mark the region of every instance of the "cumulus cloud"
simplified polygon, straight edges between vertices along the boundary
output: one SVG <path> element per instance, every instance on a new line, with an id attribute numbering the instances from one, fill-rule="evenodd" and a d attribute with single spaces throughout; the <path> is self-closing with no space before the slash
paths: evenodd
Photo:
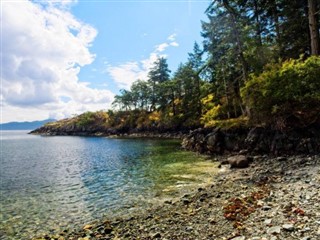
<path id="1" fill-rule="evenodd" d="M 165 51 L 168 46 L 169 48 L 169 44 L 167 43 L 163 43 L 156 46 L 156 52 L 161 52 Z"/>
<path id="2" fill-rule="evenodd" d="M 90 88 L 87 83 L 79 82 L 78 74 L 82 66 L 92 63 L 95 58 L 94 54 L 90 53 L 89 49 L 97 34 L 97 30 L 75 18 L 68 9 L 78 1 L 65 1 L 44 2 L 38 3 L 29 1 L 9 2 L 2 3 L 2 43 L 3 47 L 1 57 L 2 63 L 1 84 L 2 116 L 0 121 L 35 119 L 55 115 L 62 117 L 88 110 L 96 110 L 108 107 L 113 98 L 113 93 L 107 90 L 99 90 Z M 34 116 L 26 116 L 22 119 L 20 115 L 29 114 Z M 70 101 L 61 100 L 66 98 Z"/>
<path id="3" fill-rule="evenodd" d="M 158 57 L 167 57 L 167 55 L 163 53 L 169 47 L 177 47 L 180 45 L 175 41 L 176 37 L 176 34 L 171 34 L 167 39 L 168 41 L 155 46 L 154 51 L 149 54 L 148 58 L 144 59 L 140 61 L 134 61 L 128 62 L 114 66 L 108 64 L 106 71 L 113 79 L 117 84 L 119 88 L 129 89 L 133 82 L 137 80 L 147 80 L 149 71 L 153 66 L 154 62 L 156 61 Z"/>
<path id="4" fill-rule="evenodd" d="M 138 62 L 126 62 L 128 63 L 121 64 L 118 66 L 109 66 L 107 70 L 107 71 L 111 76 L 117 83 L 120 88 L 129 88 L 133 82 L 134 81 L 138 79 L 146 79 L 146 73 L 143 71 L 141 71 L 141 67 Z"/>
<path id="5" fill-rule="evenodd" d="M 178 43 L 174 41 L 175 42 L 171 42 L 170 45 L 170 46 L 177 47 L 180 45 Z"/>

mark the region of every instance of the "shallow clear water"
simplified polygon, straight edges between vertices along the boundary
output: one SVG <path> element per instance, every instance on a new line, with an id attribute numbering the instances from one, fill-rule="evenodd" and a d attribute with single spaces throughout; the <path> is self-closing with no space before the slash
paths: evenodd
<path id="1" fill-rule="evenodd" d="M 153 199 L 173 196 L 193 183 L 208 181 L 215 168 L 214 164 L 193 153 L 180 150 L 180 142 L 173 140 L 129 139 L 113 139 L 93 137 L 44 137 L 26 134 L 26 131 L 1 131 L 0 200 L 0 239 L 27 239 L 45 232 L 59 232 L 62 228 L 80 226 L 93 220 L 105 217 L 130 213 L 132 207 L 144 206 Z"/>

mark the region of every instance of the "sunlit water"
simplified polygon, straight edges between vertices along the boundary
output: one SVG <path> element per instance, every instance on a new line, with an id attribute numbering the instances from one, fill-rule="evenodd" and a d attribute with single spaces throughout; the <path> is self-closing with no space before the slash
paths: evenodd
<path id="1" fill-rule="evenodd" d="M 28 239 L 46 232 L 58 232 L 67 227 L 76 227 L 97 219 L 118 215 L 124 215 L 139 207 L 144 207 L 154 200 L 174 196 L 196 183 L 203 183 L 209 180 L 214 172 L 215 167 L 213 163 L 193 153 L 180 150 L 178 141 L 170 140 L 132 139 L 113 139 L 93 137 L 45 137 L 30 135 L 25 131 L 2 131 L 1 136 L 0 196 L 0 239 Z"/>

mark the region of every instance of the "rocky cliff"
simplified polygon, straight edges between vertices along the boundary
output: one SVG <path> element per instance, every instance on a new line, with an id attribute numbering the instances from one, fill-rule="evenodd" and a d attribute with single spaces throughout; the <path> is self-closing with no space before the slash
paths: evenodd
<path id="1" fill-rule="evenodd" d="M 300 129 L 295 129 L 283 131 L 269 129 L 261 127 L 256 127 L 251 129 L 222 130 L 218 128 L 206 129 L 198 129 L 193 131 L 183 139 L 182 145 L 184 149 L 210 154 L 219 154 L 237 152 L 247 153 L 266 154 L 280 155 L 281 154 L 318 154 L 320 151 L 320 127 L 312 127 Z"/>

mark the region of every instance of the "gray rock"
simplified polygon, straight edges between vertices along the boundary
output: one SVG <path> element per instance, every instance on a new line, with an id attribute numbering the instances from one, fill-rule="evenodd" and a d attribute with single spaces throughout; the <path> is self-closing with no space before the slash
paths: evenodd
<path id="1" fill-rule="evenodd" d="M 271 209 L 273 207 L 266 205 L 262 207 L 262 210 L 267 211 Z"/>
<path id="2" fill-rule="evenodd" d="M 279 161 L 286 161 L 287 159 L 288 158 L 282 156 L 280 157 L 275 158 Z"/>
<path id="3" fill-rule="evenodd" d="M 234 156 L 228 157 L 228 161 L 231 166 L 231 168 L 245 168 L 249 166 L 249 162 L 246 156 L 244 155 L 238 155 Z"/>
<path id="4" fill-rule="evenodd" d="M 185 198 L 181 199 L 181 201 L 184 202 L 182 203 L 186 205 L 191 203 L 191 201 L 189 199 Z"/>
<path id="5" fill-rule="evenodd" d="M 231 239 L 234 240 L 245 240 L 246 239 L 245 236 L 238 236 L 234 238 Z"/>
<path id="6" fill-rule="evenodd" d="M 225 136 L 219 128 L 216 128 L 214 132 L 210 133 L 206 136 L 206 148 L 212 153 L 222 153 L 224 150 L 225 140 Z"/>
<path id="7" fill-rule="evenodd" d="M 272 220 L 273 219 L 267 219 L 263 222 L 266 224 L 271 224 Z"/>
<path id="8" fill-rule="evenodd" d="M 276 226 L 272 227 L 267 230 L 267 234 L 271 235 L 272 234 L 280 234 L 281 230 L 281 227 L 279 226 Z"/>
<path id="9" fill-rule="evenodd" d="M 286 224 L 282 225 L 282 228 L 287 231 L 293 231 L 294 229 L 294 225 L 292 224 Z"/>

